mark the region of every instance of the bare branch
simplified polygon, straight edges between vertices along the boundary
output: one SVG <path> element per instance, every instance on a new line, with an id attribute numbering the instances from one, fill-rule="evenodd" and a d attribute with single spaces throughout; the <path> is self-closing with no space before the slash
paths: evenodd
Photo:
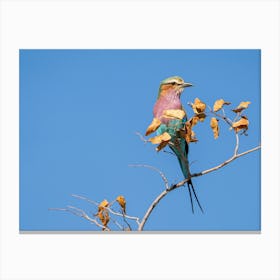
<path id="1" fill-rule="evenodd" d="M 144 164 L 132 164 L 128 166 L 133 167 L 142 167 L 146 168 L 151 169 L 159 173 L 159 174 L 163 180 L 166 188 L 167 189 L 169 188 L 169 184 L 167 179 L 163 172 L 161 171 L 157 168 L 156 167 Z"/>
<path id="2" fill-rule="evenodd" d="M 122 212 L 123 216 L 123 220 L 127 225 L 129 230 L 131 231 L 132 229 L 130 225 L 126 219 L 123 209 Z M 139 226 L 139 221 L 138 220 L 136 221 Z"/>
<path id="3" fill-rule="evenodd" d="M 232 122 L 232 123 L 236 122 L 239 117 L 241 116 L 241 112 L 237 112 L 237 113 L 233 121 Z"/>
<path id="4" fill-rule="evenodd" d="M 137 135 L 138 135 L 141 140 L 145 143 L 150 142 L 148 140 L 144 138 L 144 136 L 139 132 L 134 133 Z"/>
<path id="5" fill-rule="evenodd" d="M 168 192 L 172 191 L 181 187 L 187 183 L 189 179 L 189 178 L 167 188 L 158 196 L 155 199 L 151 204 L 147 211 L 146 212 L 138 228 L 138 231 L 142 231 L 146 222 L 148 219 L 153 210 L 160 201 L 162 198 L 166 196 Z M 239 139 L 237 136 L 237 141 L 234 154 L 233 156 L 219 165 L 204 171 L 197 173 L 191 175 L 190 177 L 196 177 L 204 175 L 217 170 L 228 164 L 238 158 L 247 154 L 255 151 L 260 149 L 261 145 L 258 146 L 252 149 L 251 149 L 239 154 L 237 154 L 238 144 Z"/>
<path id="6" fill-rule="evenodd" d="M 115 211 L 108 207 L 105 207 L 111 214 L 122 217 L 125 217 L 126 219 L 135 220 L 135 221 L 137 224 L 138 225 L 140 224 L 140 220 L 139 217 L 131 216 L 128 215 L 123 213 L 119 213 Z"/>
<path id="7" fill-rule="evenodd" d="M 152 203 L 146 212 L 138 228 L 138 231 L 142 231 L 146 222 L 153 210 L 163 197 L 170 191 L 169 189 L 165 189 Z"/>
<path id="8" fill-rule="evenodd" d="M 222 106 L 221 110 L 223 114 L 224 117 L 226 117 L 226 114 L 224 108 Z"/>
<path id="9" fill-rule="evenodd" d="M 247 154 L 255 151 L 260 149 L 261 147 L 261 145 L 258 146 L 252 149 L 246 151 L 242 153 L 236 154 L 235 154 L 230 158 L 222 163 L 214 167 L 203 171 L 198 173 L 192 174 L 191 177 L 196 177 L 204 175 L 217 170 L 228 164 L 238 158 Z"/>
<path id="10" fill-rule="evenodd" d="M 238 133 L 235 133 L 236 141 L 236 145 L 234 151 L 234 156 L 236 156 L 238 152 L 239 144 L 239 137 Z"/>
<path id="11" fill-rule="evenodd" d="M 63 211 L 68 212 L 79 217 L 81 217 L 89 221 L 99 227 L 105 230 L 109 231 L 111 230 L 107 227 L 102 225 L 95 220 L 97 219 L 90 218 L 83 210 L 73 206 L 68 206 L 65 208 L 49 208 L 49 210 L 59 211 Z"/>
<path id="12" fill-rule="evenodd" d="M 210 112 L 211 113 L 223 120 L 231 127 L 232 127 L 232 121 L 228 118 L 226 116 L 224 110 L 223 111 L 223 115 L 219 114 L 216 112 L 215 113 L 209 105 L 208 108 Z"/>
<path id="13" fill-rule="evenodd" d="M 124 228 L 119 224 L 117 220 L 116 220 L 111 217 L 110 216 L 111 221 L 121 230 L 124 230 Z"/>
<path id="14" fill-rule="evenodd" d="M 91 200 L 86 197 L 74 194 L 71 194 L 71 196 L 79 199 L 84 200 L 90 203 L 96 205 L 94 206 L 98 206 L 100 204 L 95 201 Z"/>

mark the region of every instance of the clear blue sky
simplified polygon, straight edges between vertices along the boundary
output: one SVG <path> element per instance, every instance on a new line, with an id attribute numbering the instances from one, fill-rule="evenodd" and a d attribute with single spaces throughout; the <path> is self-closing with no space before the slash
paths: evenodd
<path id="1" fill-rule="evenodd" d="M 71 205 L 86 209 L 90 214 L 95 212 L 91 205 L 70 196 L 72 194 L 82 195 L 99 202 L 105 199 L 112 201 L 120 194 L 126 197 L 128 214 L 142 217 L 152 201 L 164 188 L 161 178 L 156 172 L 143 168 L 131 168 L 128 164 L 147 164 L 155 166 L 163 171 L 171 183 L 176 183 L 183 179 L 176 157 L 163 152 L 157 153 L 153 144 L 144 144 L 134 132 L 144 133 L 152 118 L 152 111 L 156 98 L 160 81 L 170 76 L 177 75 L 194 84 L 194 87 L 186 89 L 181 98 L 189 116 L 193 113 L 187 102 L 192 101 L 197 97 L 212 107 L 215 100 L 222 98 L 233 103 L 230 108 L 236 107 L 242 101 L 252 101 L 245 113 L 250 122 L 248 136 L 240 136 L 240 152 L 250 149 L 260 144 L 260 66 L 261 54 L 259 50 L 20 50 L 20 226 L 20 230 L 100 230 L 85 220 L 65 212 L 49 211 L 47 208 Z M 196 190 L 205 211 L 204 215 L 197 209 L 192 215 L 187 189 L 183 187 L 168 194 L 155 209 L 146 225 L 145 230 L 260 230 L 260 150 L 240 158 L 229 165 L 215 172 L 193 179 Z M 199 172 L 221 163 L 232 155 L 235 143 L 234 134 L 221 122 L 220 138 L 214 140 L 209 124 L 209 116 L 205 122 L 194 128 L 199 142 L 191 144 L 189 157 L 192 172 Z M 229 117 L 235 115 L 229 112 Z"/>

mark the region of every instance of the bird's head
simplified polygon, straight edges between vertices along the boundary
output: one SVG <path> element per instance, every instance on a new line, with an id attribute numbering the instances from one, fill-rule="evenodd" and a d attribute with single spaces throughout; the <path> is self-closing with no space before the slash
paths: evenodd
<path id="1" fill-rule="evenodd" d="M 184 80 L 180 77 L 176 76 L 172 76 L 162 81 L 160 85 L 158 97 L 159 97 L 163 94 L 164 95 L 169 92 L 173 92 L 179 95 L 183 92 L 184 88 L 192 86 L 192 84 L 190 83 L 184 82 Z"/>

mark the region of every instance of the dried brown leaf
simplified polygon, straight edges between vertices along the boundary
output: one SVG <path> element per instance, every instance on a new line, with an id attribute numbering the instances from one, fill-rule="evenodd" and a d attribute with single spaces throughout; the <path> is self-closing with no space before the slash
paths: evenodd
<path id="1" fill-rule="evenodd" d="M 196 115 L 201 123 L 202 122 L 205 120 L 206 116 L 206 114 L 204 113 L 200 113 Z"/>
<path id="2" fill-rule="evenodd" d="M 248 130 L 249 121 L 248 120 L 246 116 L 242 116 L 240 120 L 236 122 L 233 123 L 232 126 L 234 129 L 236 133 L 240 131 L 240 130 L 244 130 L 244 131 Z"/>
<path id="3" fill-rule="evenodd" d="M 195 113 L 197 114 L 202 113 L 204 112 L 206 108 L 206 104 L 202 102 L 199 98 L 195 98 L 195 100 L 193 104 L 192 103 L 192 108 L 194 112 Z"/>
<path id="4" fill-rule="evenodd" d="M 168 145 L 169 141 L 164 141 L 162 142 L 157 146 L 156 151 L 158 152 Z"/>
<path id="5" fill-rule="evenodd" d="M 193 130 L 192 131 L 192 126 L 193 126 L 191 122 L 190 121 L 192 120 L 190 120 L 186 122 L 185 127 L 185 131 L 184 135 L 183 135 L 187 143 L 193 142 L 197 142 L 199 140 L 195 138 L 195 134 Z"/>
<path id="6" fill-rule="evenodd" d="M 215 112 L 219 111 L 223 106 L 224 105 L 229 105 L 232 103 L 224 101 L 223 99 L 220 99 L 218 100 L 214 103 L 213 110 Z"/>
<path id="7" fill-rule="evenodd" d="M 214 134 L 214 138 L 217 139 L 219 135 L 219 132 L 218 119 L 214 117 L 212 117 L 210 122 L 210 126 L 212 129 Z"/>
<path id="8" fill-rule="evenodd" d="M 117 203 L 118 202 L 122 209 L 125 215 L 126 213 L 126 201 L 124 197 L 124 196 L 119 195 L 116 199 Z"/>
<path id="9" fill-rule="evenodd" d="M 98 206 L 98 212 L 99 212 L 105 208 L 106 207 L 108 207 L 109 203 L 105 198 L 101 203 L 100 201 L 100 204 Z"/>
<path id="10" fill-rule="evenodd" d="M 98 205 L 98 210 L 97 214 L 94 215 L 97 216 L 98 216 L 99 220 L 102 222 L 103 226 L 107 227 L 107 225 L 110 220 L 110 218 L 108 210 L 105 208 L 109 206 L 109 202 L 105 199 Z"/>
<path id="11" fill-rule="evenodd" d="M 248 107 L 251 102 L 249 101 L 245 101 L 247 102 L 242 102 L 238 105 L 239 106 L 231 111 L 235 111 L 233 112 L 238 113 L 247 108 L 248 108 Z"/>
<path id="12" fill-rule="evenodd" d="M 166 141 L 169 141 L 171 138 L 170 134 L 166 132 L 163 133 L 163 134 L 153 137 L 148 140 L 149 141 L 154 144 L 159 144 Z"/>
<path id="13" fill-rule="evenodd" d="M 100 211 L 99 211 L 97 215 L 98 215 L 99 218 L 103 225 L 103 226 L 107 227 L 108 222 L 109 224 L 110 218 L 108 210 L 104 209 Z"/>
<path id="14" fill-rule="evenodd" d="M 206 116 L 206 114 L 204 113 L 198 113 L 200 114 L 195 114 L 191 119 L 190 117 L 189 121 L 193 128 L 193 126 L 194 126 L 199 122 L 203 122 L 205 120 Z"/>
<path id="15" fill-rule="evenodd" d="M 186 114 L 184 110 L 178 109 L 171 109 L 167 110 L 164 110 L 163 113 L 163 117 L 168 118 L 172 118 L 183 119 Z"/>
<path id="16" fill-rule="evenodd" d="M 147 129 L 145 135 L 147 136 L 157 130 L 158 127 L 160 126 L 161 122 L 159 119 L 155 118 L 154 118 L 152 122 Z"/>
<path id="17" fill-rule="evenodd" d="M 191 133 L 191 137 L 190 142 L 197 142 L 198 140 L 199 139 L 195 138 L 195 133 L 192 129 Z"/>
<path id="18" fill-rule="evenodd" d="M 195 115 L 189 120 L 189 124 L 190 123 L 192 127 L 194 126 L 198 123 L 199 119 L 200 118 L 196 115 Z"/>
<path id="19" fill-rule="evenodd" d="M 149 141 L 154 144 L 159 144 L 156 149 L 156 151 L 160 151 L 162 149 L 167 145 L 168 145 L 168 144 L 171 139 L 171 137 L 169 133 L 165 132 L 163 134 L 153 137 L 148 140 Z"/>

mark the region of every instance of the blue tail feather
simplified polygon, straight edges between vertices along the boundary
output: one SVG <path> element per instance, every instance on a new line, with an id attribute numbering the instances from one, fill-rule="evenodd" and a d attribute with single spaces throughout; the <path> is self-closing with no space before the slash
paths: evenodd
<path id="1" fill-rule="evenodd" d="M 177 148 L 173 146 L 170 145 L 171 150 L 175 153 L 179 162 L 180 166 L 180 167 L 185 178 L 185 179 L 189 179 L 187 182 L 188 186 L 188 190 L 190 198 L 191 203 L 192 213 L 194 213 L 194 209 L 193 202 L 192 194 L 193 192 L 196 201 L 202 213 L 204 213 L 203 209 L 200 203 L 194 188 L 192 181 L 190 177 L 191 174 L 190 174 L 188 158 L 188 144 L 183 139 L 179 139 L 180 143 L 180 144 Z"/>

